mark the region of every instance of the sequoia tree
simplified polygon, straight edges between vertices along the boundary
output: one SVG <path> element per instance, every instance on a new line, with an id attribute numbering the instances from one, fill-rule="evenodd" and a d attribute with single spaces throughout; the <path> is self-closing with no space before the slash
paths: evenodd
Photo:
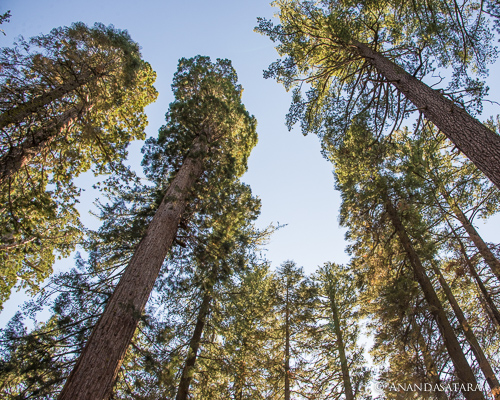
<path id="1" fill-rule="evenodd" d="M 256 143 L 255 120 L 245 109 L 241 102 L 242 89 L 237 83 L 237 76 L 229 60 L 217 60 L 214 64 L 206 57 L 198 56 L 192 59 L 181 59 L 174 80 L 173 87 L 175 99 L 167 115 L 167 125 L 161 129 L 158 141 L 152 142 L 146 158 L 153 165 L 169 159 L 168 186 L 143 238 L 137 247 L 102 315 L 91 335 L 77 363 L 60 395 L 60 399 L 99 399 L 108 397 L 117 373 L 164 260 L 172 245 L 182 216 L 190 200 L 196 197 L 196 184 L 210 188 L 225 183 L 221 176 L 227 176 L 230 180 L 246 171 L 246 161 L 252 148 Z"/>
<path id="2" fill-rule="evenodd" d="M 49 275 L 56 256 L 67 256 L 81 239 L 81 227 L 76 206 L 80 190 L 74 183 L 74 178 L 91 168 L 95 174 L 121 170 L 121 162 L 127 157 L 127 145 L 134 139 L 142 139 L 147 122 L 143 107 L 155 100 L 157 93 L 153 86 L 156 75 L 147 62 L 142 60 L 138 44 L 124 31 L 98 24 L 90 28 L 80 22 L 71 26 L 54 29 L 50 34 L 19 41 L 13 48 L 2 48 L 0 52 L 0 111 L 1 115 L 0 144 L 0 202 L 3 206 L 0 210 L 0 267 L 3 277 L 0 287 L 0 304 L 8 297 L 11 289 L 20 280 L 21 287 L 36 290 L 39 283 Z"/>

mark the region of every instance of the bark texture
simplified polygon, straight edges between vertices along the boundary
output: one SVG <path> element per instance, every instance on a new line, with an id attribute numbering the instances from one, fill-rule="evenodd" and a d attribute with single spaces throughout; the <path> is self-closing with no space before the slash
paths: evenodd
<path id="1" fill-rule="evenodd" d="M 79 104 L 57 117 L 45 127 L 38 129 L 34 133 L 27 137 L 17 146 L 10 149 L 7 153 L 0 157 L 0 186 L 11 177 L 15 175 L 20 169 L 26 165 L 46 147 L 79 119 L 81 115 L 89 111 L 92 107 L 88 104 Z"/>
<path id="2" fill-rule="evenodd" d="M 352 44 L 356 52 L 374 67 L 423 113 L 425 117 L 440 129 L 453 143 L 463 153 L 500 189 L 500 136 L 489 129 L 479 121 L 474 118 L 463 109 L 437 91 L 431 88 L 379 53 L 373 50 L 365 44 L 352 40 Z"/>
<path id="3" fill-rule="evenodd" d="M 203 172 L 204 159 L 207 152 L 206 142 L 198 140 L 195 144 L 171 183 L 144 237 L 139 244 L 129 264 L 126 268 L 101 317 L 95 327 L 83 351 L 58 398 L 62 400 L 99 400 L 108 399 L 118 372 L 162 265 L 175 237 L 181 217 L 186 206 L 187 197 L 194 184 Z"/>
<path id="4" fill-rule="evenodd" d="M 420 260 L 400 219 L 399 214 L 389 198 L 385 197 L 385 207 L 392 224 L 407 255 L 414 272 L 416 278 L 424 294 L 424 296 L 429 306 L 430 311 L 436 320 L 438 326 L 445 345 L 455 368 L 455 372 L 460 382 L 466 388 L 462 392 L 467 400 L 486 400 L 480 390 L 467 390 L 467 384 L 471 384 L 473 389 L 477 389 L 477 382 L 473 372 L 465 356 L 452 327 L 448 320 L 444 309 Z"/>
<path id="5" fill-rule="evenodd" d="M 290 321 L 289 298 L 289 284 L 287 279 L 286 297 L 285 314 L 285 389 L 285 395 L 284 400 L 290 400 L 290 349 Z"/>
<path id="6" fill-rule="evenodd" d="M 104 74 L 94 74 L 90 70 L 83 73 L 72 80 L 61 85 L 54 89 L 28 101 L 18 106 L 4 112 L 0 116 L 0 130 L 11 124 L 16 124 L 20 123 L 30 115 L 38 112 L 44 109 L 44 107 L 54 101 L 63 97 L 78 88 L 103 75 Z"/>
<path id="7" fill-rule="evenodd" d="M 438 268 L 433 265 L 433 269 L 436 275 L 457 318 L 461 326 L 466 338 L 477 361 L 481 370 L 482 371 L 491 390 L 495 400 L 500 400 L 500 386 L 499 382 L 474 333 L 463 312 L 445 279 Z"/>
<path id="8" fill-rule="evenodd" d="M 188 397 L 190 384 L 193 378 L 194 370 L 202 335 L 206 322 L 206 318 L 209 312 L 212 297 L 208 291 L 205 291 L 200 309 L 197 317 L 197 321 L 189 346 L 188 354 L 182 373 L 176 397 L 176 400 L 186 400 Z"/>
<path id="9" fill-rule="evenodd" d="M 346 400 L 354 400 L 354 397 L 350 378 L 348 362 L 345 351 L 345 347 L 342 333 L 340 325 L 340 319 L 336 300 L 335 295 L 335 291 L 334 287 L 330 287 L 329 294 L 330 304 L 334 325 L 335 334 L 337 339 L 337 348 L 339 352 L 343 382 L 344 384 L 344 391 Z"/>

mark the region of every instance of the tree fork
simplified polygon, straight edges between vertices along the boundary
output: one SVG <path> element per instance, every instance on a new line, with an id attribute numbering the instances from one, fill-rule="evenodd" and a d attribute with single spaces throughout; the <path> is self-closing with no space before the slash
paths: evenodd
<path id="1" fill-rule="evenodd" d="M 437 323 L 445 345 L 452 361 L 458 378 L 465 388 L 468 388 L 467 384 L 471 384 L 474 390 L 463 390 L 462 392 L 467 400 L 485 400 L 481 391 L 475 390 L 478 386 L 473 372 L 465 356 L 452 327 L 447 318 L 446 314 L 429 278 L 427 276 L 424 268 L 415 250 L 401 221 L 397 211 L 386 193 L 385 198 L 385 207 L 392 224 L 407 255 L 417 280 L 423 292 L 431 312 Z"/>
<path id="2" fill-rule="evenodd" d="M 108 399 L 122 362 L 165 258 L 175 238 L 180 219 L 185 209 L 188 194 L 203 172 L 204 161 L 207 151 L 206 137 L 201 136 L 193 144 L 192 149 L 171 183 L 143 238 L 139 244 L 130 262 L 126 268 L 101 317 L 97 323 L 76 364 L 66 382 L 58 398 L 60 400 L 102 400 Z"/>
<path id="3" fill-rule="evenodd" d="M 365 44 L 352 40 L 352 45 L 355 51 L 369 63 L 393 85 L 423 113 L 425 117 L 443 132 L 461 152 L 465 155 L 500 189 L 500 136 L 492 131 L 453 102 L 414 77 L 399 66 Z"/>

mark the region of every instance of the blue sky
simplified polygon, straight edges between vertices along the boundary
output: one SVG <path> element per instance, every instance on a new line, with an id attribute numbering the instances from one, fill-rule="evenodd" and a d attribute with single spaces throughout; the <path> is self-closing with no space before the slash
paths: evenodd
<path id="1" fill-rule="evenodd" d="M 158 76 L 155 86 L 159 92 L 159 99 L 146 109 L 149 121 L 147 136 L 156 136 L 172 98 L 170 86 L 179 58 L 206 55 L 212 58 L 228 58 L 232 61 L 244 90 L 243 101 L 250 113 L 254 114 L 258 122 L 259 143 L 251 155 L 248 173 L 242 178 L 262 200 L 263 205 L 259 225 L 263 227 L 274 221 L 289 225 L 276 233 L 268 247 L 267 256 L 275 267 L 288 259 L 293 259 L 308 272 L 327 261 L 343 263 L 349 261 L 345 252 L 344 232 L 338 225 L 339 194 L 335 192 L 331 164 L 321 157 L 319 141 L 315 136 L 303 137 L 298 129 L 288 133 L 284 123 L 291 97 L 276 81 L 263 79 L 262 72 L 278 56 L 270 39 L 253 32 L 257 17 L 271 18 L 275 11 L 266 0 L 227 0 L 143 1 L 140 5 L 137 1 L 95 0 L 80 1 L 62 0 L 1 0 L 0 13 L 11 10 L 11 22 L 3 25 L 6 36 L 0 35 L 0 46 L 10 46 L 18 34 L 27 37 L 49 32 L 53 28 L 81 21 L 87 24 L 98 22 L 128 30 L 132 38 L 141 45 L 143 58 L 151 64 Z M 88 189 L 82 196 L 79 209 L 83 220 L 89 227 L 95 228 L 99 225 L 88 213 L 96 194 Z M 12 316 L 23 297 L 22 293 L 17 293 L 6 305 L 0 317 L 0 327 Z M 130 150 L 130 163 L 139 170 L 142 143 L 134 143 Z M 496 241 L 492 222 L 482 231 L 488 241 Z M 93 177 L 85 176 L 77 181 L 85 189 L 91 188 Z M 500 113 L 498 105 L 487 108 L 487 115 Z M 58 263 L 56 269 L 71 266 L 72 260 Z"/>

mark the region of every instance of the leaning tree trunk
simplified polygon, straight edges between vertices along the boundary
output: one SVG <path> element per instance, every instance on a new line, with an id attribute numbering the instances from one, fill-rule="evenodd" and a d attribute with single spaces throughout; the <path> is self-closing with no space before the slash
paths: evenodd
<path id="1" fill-rule="evenodd" d="M 188 397 L 190 385 L 194 374 L 194 370 L 202 335 L 206 322 L 206 318 L 208 314 L 212 297 L 210 294 L 211 288 L 210 288 L 204 292 L 202 303 L 200 307 L 193 335 L 190 341 L 189 346 L 188 354 L 182 373 L 176 397 L 176 400 L 186 400 Z"/>
<path id="2" fill-rule="evenodd" d="M 340 325 L 340 321 L 337 304 L 335 297 L 335 289 L 332 284 L 329 289 L 329 294 L 330 306 L 332 313 L 334 325 L 335 334 L 337 339 L 337 347 L 339 354 L 340 361 L 345 395 L 346 400 L 354 400 L 354 397 L 350 378 L 348 361 L 346 355 L 344 342 L 342 332 Z"/>
<path id="3" fill-rule="evenodd" d="M 493 254 L 487 245 L 467 217 L 457 205 L 452 206 L 452 210 L 460 222 L 470 238 L 489 267 L 500 283 L 500 262 Z"/>
<path id="4" fill-rule="evenodd" d="M 490 388 L 493 396 L 495 400 L 500 400 L 500 384 L 473 331 L 455 297 L 440 270 L 434 265 L 432 265 L 433 269 L 444 292 L 461 326 L 467 341 L 468 342 L 475 357 L 478 362 L 480 368 L 483 373 Z"/>
<path id="5" fill-rule="evenodd" d="M 67 129 L 77 121 L 82 115 L 91 109 L 91 105 L 82 103 L 56 117 L 54 121 L 50 122 L 47 126 L 38 129 L 32 134 L 28 136 L 18 145 L 14 147 L 0 157 L 0 185 L 16 174 L 20 169 L 30 162 L 33 158 L 39 154 L 56 139 Z"/>
<path id="6" fill-rule="evenodd" d="M 54 101 L 63 97 L 78 88 L 103 75 L 102 73 L 98 74 L 88 71 L 78 76 L 74 79 L 59 86 L 52 90 L 4 112 L 0 116 L 0 130 L 11 124 L 18 124 L 27 118 L 32 114 L 44 110 L 44 107 Z"/>
<path id="7" fill-rule="evenodd" d="M 352 45 L 356 52 L 375 68 L 380 73 L 423 113 L 425 117 L 440 129 L 452 142 L 460 150 L 500 189 L 500 136 L 495 133 L 450 100 L 437 91 L 432 89 L 397 65 L 365 44 L 352 40 Z"/>
<path id="8" fill-rule="evenodd" d="M 496 306 L 490 294 L 481 279 L 472 261 L 469 257 L 467 253 L 466 249 L 459 236 L 453 227 L 447 219 L 446 220 L 448 225 L 452 231 L 455 238 L 460 247 L 460 250 L 464 258 L 466 264 L 468 268 L 469 273 L 472 277 L 476 283 L 483 297 L 483 299 L 486 304 L 487 310 L 490 315 L 490 317 L 495 325 L 500 329 L 500 312 Z"/>
<path id="9" fill-rule="evenodd" d="M 95 327 L 85 347 L 58 398 L 60 400 L 98 400 L 107 399 L 111 393 L 113 384 L 151 292 L 165 258 L 175 238 L 179 223 L 186 206 L 188 196 L 195 183 L 202 174 L 207 151 L 206 139 L 202 135 L 193 145 L 192 149 L 171 183 L 143 238 L 139 244 L 130 262 L 126 268 L 103 313 Z"/>
<path id="10" fill-rule="evenodd" d="M 464 385 L 462 392 L 467 400 L 486 400 L 480 390 L 474 390 L 478 388 L 476 379 L 450 323 L 447 318 L 446 313 L 419 258 L 401 221 L 397 211 L 390 199 L 386 195 L 385 202 L 385 208 L 395 230 L 412 266 L 415 276 L 422 290 L 431 312 L 435 319 L 446 347 L 454 366 L 456 374 L 461 384 Z M 473 390 L 469 390 L 469 384 L 472 385 Z"/>

